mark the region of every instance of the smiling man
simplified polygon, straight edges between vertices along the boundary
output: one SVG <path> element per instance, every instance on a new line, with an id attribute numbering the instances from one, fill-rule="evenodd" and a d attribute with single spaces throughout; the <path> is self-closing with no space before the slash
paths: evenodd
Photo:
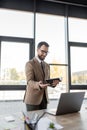
<path id="1" fill-rule="evenodd" d="M 37 110 L 46 109 L 47 107 L 48 100 L 48 96 L 47 87 L 50 85 L 46 83 L 46 79 L 49 79 L 50 77 L 50 67 L 44 60 L 46 57 L 48 53 L 49 48 L 49 44 L 47 42 L 43 41 L 39 43 L 37 47 L 37 56 L 36 56 L 31 60 L 26 63 L 25 70 L 26 77 L 27 83 L 27 85 L 24 97 L 24 103 L 25 101 L 27 111 Z M 55 86 L 60 82 L 58 81 L 57 81 L 53 83 L 53 86 Z"/>

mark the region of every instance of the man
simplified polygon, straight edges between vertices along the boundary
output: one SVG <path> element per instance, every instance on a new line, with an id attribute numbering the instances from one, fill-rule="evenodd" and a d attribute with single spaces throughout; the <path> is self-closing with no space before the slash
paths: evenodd
<path id="1" fill-rule="evenodd" d="M 27 111 L 38 110 L 45 109 L 47 108 L 48 98 L 47 88 L 49 85 L 50 84 L 46 83 L 46 79 L 49 79 L 50 77 L 50 67 L 44 60 L 48 53 L 49 45 L 49 44 L 43 41 L 39 43 L 37 47 L 37 56 L 35 57 L 31 60 L 26 63 L 25 70 L 26 77 L 27 83 L 27 85 L 24 97 L 24 101 L 26 105 Z M 60 82 L 57 80 L 55 81 L 54 81 L 52 85 L 55 86 Z"/>

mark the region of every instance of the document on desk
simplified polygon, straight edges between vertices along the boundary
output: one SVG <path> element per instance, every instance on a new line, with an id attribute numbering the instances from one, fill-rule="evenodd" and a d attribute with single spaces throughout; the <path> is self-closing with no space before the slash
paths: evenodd
<path id="1" fill-rule="evenodd" d="M 0 130 L 22 130 L 21 127 L 11 123 L 12 122 L 7 122 L 9 123 L 1 121 L 0 124 Z"/>
<path id="2" fill-rule="evenodd" d="M 6 116 L 5 119 L 7 122 L 11 122 L 15 121 L 15 118 L 12 116 Z"/>
<path id="3" fill-rule="evenodd" d="M 40 119 L 37 125 L 36 130 L 47 130 L 49 128 L 49 124 L 52 123 L 54 123 L 54 125 L 56 129 L 56 130 L 61 129 L 64 127 L 59 124 L 54 122 L 47 117 L 44 117 Z"/>

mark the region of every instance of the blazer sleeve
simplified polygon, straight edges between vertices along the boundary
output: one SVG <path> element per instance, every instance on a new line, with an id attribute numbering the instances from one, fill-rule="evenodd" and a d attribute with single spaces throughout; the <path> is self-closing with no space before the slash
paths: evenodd
<path id="1" fill-rule="evenodd" d="M 30 62 L 27 62 L 25 66 L 25 72 L 27 84 L 27 87 L 33 87 L 31 88 L 40 90 L 39 86 L 39 82 L 38 81 L 34 81 L 34 71 L 32 66 Z"/>

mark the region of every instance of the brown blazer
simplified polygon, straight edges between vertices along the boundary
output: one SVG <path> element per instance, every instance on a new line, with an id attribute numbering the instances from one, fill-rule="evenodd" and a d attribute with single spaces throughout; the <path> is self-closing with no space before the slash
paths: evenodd
<path id="1" fill-rule="evenodd" d="M 42 81 L 45 83 L 45 80 L 46 78 L 47 80 L 50 76 L 50 69 L 49 65 L 45 62 L 44 61 L 45 69 L 45 79 L 44 80 L 43 77 L 44 79 L 43 75 L 44 77 L 43 72 L 41 66 L 37 59 L 34 57 L 34 58 L 26 63 L 25 70 L 26 77 L 27 83 L 26 89 L 24 97 L 24 102 L 27 104 L 35 105 L 39 105 L 41 102 L 43 97 L 44 91 L 44 89 L 41 89 L 40 91 L 39 85 L 40 84 L 37 82 Z M 45 90 L 47 100 L 48 102 L 48 96 L 47 87 Z"/>

